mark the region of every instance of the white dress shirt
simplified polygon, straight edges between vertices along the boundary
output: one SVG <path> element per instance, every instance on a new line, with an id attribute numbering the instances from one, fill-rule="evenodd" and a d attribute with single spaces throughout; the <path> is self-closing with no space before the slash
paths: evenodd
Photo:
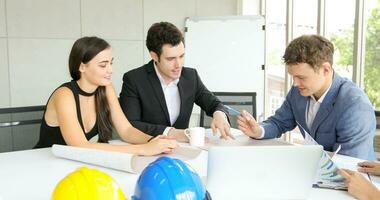
<path id="1" fill-rule="evenodd" d="M 326 95 L 330 89 L 331 85 L 330 83 L 330 85 L 328 88 L 318 100 L 316 100 L 314 96 L 310 96 L 309 100 L 307 104 L 307 108 L 305 112 L 305 117 L 307 126 L 309 129 L 310 130 L 314 121 L 316 115 Z"/>
<path id="2" fill-rule="evenodd" d="M 167 84 L 165 82 L 162 76 L 158 70 L 156 65 L 154 61 L 154 67 L 157 75 L 160 81 L 161 85 L 165 98 L 165 100 L 169 115 L 171 125 L 173 125 L 177 119 L 179 115 L 180 111 L 180 107 L 181 103 L 180 98 L 178 87 L 177 85 L 179 81 L 179 79 L 177 79 Z M 167 135 L 168 133 L 172 127 L 166 127 L 164 131 L 163 135 Z"/>
<path id="3" fill-rule="evenodd" d="M 168 111 L 171 125 L 173 125 L 179 116 L 181 103 L 180 98 L 178 87 L 179 78 L 173 81 L 168 84 L 166 84 L 162 76 L 158 70 L 156 65 L 154 61 L 154 68 L 159 79 L 161 84 L 165 98 L 166 104 Z M 163 133 L 163 135 L 168 135 L 168 133 L 172 127 L 166 127 Z M 225 113 L 221 111 L 218 110 L 213 113 L 218 112 L 220 112 L 224 114 L 224 118 L 227 124 L 228 122 L 227 117 Z"/>

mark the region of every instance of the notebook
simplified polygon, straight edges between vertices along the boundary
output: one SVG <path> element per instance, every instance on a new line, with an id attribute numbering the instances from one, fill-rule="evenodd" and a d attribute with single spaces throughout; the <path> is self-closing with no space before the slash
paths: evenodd
<path id="1" fill-rule="evenodd" d="M 209 149 L 206 187 L 210 193 L 213 200 L 232 199 L 306 199 L 311 191 L 312 185 L 316 177 L 319 164 L 323 149 L 322 146 L 316 145 L 289 146 L 285 145 L 283 146 L 232 146 L 212 147 Z"/>

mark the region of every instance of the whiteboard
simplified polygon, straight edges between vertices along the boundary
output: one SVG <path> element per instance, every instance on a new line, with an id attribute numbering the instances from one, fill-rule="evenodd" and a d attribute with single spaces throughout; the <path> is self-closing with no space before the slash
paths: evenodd
<path id="1" fill-rule="evenodd" d="M 196 68 L 203 82 L 208 89 L 213 92 L 257 92 L 256 100 L 257 104 L 256 106 L 257 116 L 264 116 L 264 83 L 265 83 L 263 66 L 265 65 L 265 31 L 263 28 L 265 21 L 262 16 L 225 16 L 221 17 L 191 17 L 186 19 L 185 38 L 186 53 L 185 54 L 185 66 Z"/>

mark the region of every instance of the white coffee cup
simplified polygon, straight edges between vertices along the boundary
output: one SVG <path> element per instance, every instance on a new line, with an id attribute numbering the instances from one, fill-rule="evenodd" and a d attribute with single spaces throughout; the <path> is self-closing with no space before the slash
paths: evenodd
<path id="1" fill-rule="evenodd" d="M 201 127 L 191 127 L 193 128 L 189 128 L 185 129 L 185 135 L 188 137 L 190 145 L 193 146 L 204 146 L 205 142 L 205 128 Z"/>

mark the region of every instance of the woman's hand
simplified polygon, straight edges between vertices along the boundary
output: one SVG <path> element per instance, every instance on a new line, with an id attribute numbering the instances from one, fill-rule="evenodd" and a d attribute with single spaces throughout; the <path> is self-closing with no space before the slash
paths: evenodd
<path id="1" fill-rule="evenodd" d="M 380 191 L 371 183 L 359 173 L 357 172 L 346 169 L 340 169 L 339 172 L 346 180 L 346 184 L 348 188 L 348 192 L 353 196 L 356 198 L 363 200 L 367 200 L 378 199 L 380 198 Z"/>
<path id="2" fill-rule="evenodd" d="M 164 153 L 171 153 L 174 149 L 178 147 L 178 144 L 176 140 L 168 138 L 168 137 L 161 135 L 160 135 L 151 140 L 149 143 L 144 144 L 139 147 L 141 147 L 139 155 L 140 154 L 141 155 L 150 156 L 159 154 Z"/>
<path id="3" fill-rule="evenodd" d="M 359 168 L 358 169 L 359 172 L 368 173 L 375 175 L 380 175 L 380 163 L 376 162 L 368 161 L 364 161 L 366 162 L 362 162 L 358 163 Z"/>

